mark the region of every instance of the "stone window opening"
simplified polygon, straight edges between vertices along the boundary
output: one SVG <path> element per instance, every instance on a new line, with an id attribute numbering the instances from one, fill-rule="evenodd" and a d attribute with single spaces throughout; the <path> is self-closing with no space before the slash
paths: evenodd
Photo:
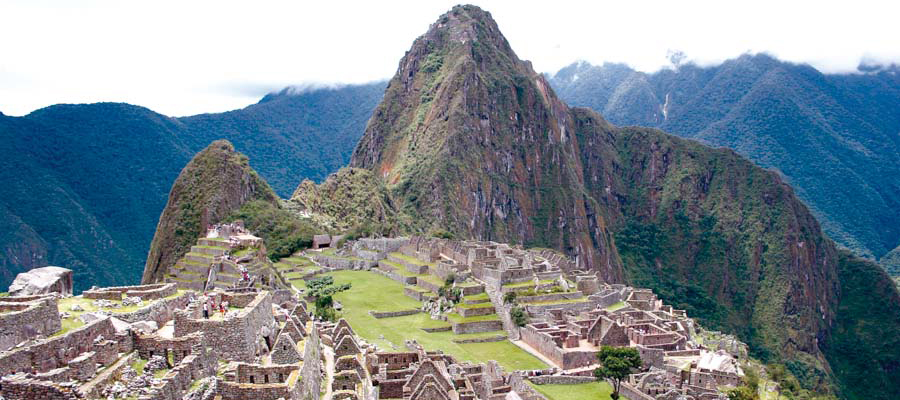
<path id="1" fill-rule="evenodd" d="M 249 378 L 251 384 L 255 384 L 255 376 L 251 375 Z"/>
<path id="2" fill-rule="evenodd" d="M 268 384 L 269 382 L 269 375 L 267 374 L 265 375 L 264 376 L 264 383 Z"/>

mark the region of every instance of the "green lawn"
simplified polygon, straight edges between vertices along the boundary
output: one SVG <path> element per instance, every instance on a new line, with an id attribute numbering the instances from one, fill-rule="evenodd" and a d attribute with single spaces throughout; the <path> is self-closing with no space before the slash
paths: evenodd
<path id="1" fill-rule="evenodd" d="M 51 336 L 58 336 L 85 325 L 78 317 L 82 314 L 101 310 L 109 312 L 112 317 L 117 313 L 129 313 L 148 306 L 160 300 L 144 301 L 141 306 L 133 305 L 117 308 L 98 308 L 93 305 L 93 299 L 86 299 L 81 296 L 73 296 L 58 300 L 58 310 L 61 312 L 68 312 L 71 316 L 61 320 L 62 325 L 62 329 Z M 177 297 L 183 294 L 186 291 L 180 288 L 176 293 L 164 299 L 171 299 Z M 84 311 L 71 311 L 70 307 L 77 304 L 82 307 Z M 121 304 L 121 301 L 113 301 L 111 302 Z"/>
<path id="2" fill-rule="evenodd" d="M 627 305 L 622 301 L 615 303 L 607 307 L 606 308 L 607 311 L 615 311 L 623 308 Z"/>
<path id="3" fill-rule="evenodd" d="M 508 289 L 513 288 L 517 288 L 534 287 L 535 285 L 533 281 L 526 281 L 524 282 L 508 284 L 504 284 L 503 287 Z M 543 285 L 551 284 L 557 281 L 554 280 L 540 280 L 538 284 Z"/>
<path id="4" fill-rule="evenodd" d="M 408 256 L 403 254 L 399 252 L 394 252 L 389 254 L 400 259 L 402 259 L 413 264 L 433 266 L 437 264 L 433 262 L 426 262 L 413 257 Z"/>
<path id="5" fill-rule="evenodd" d="M 527 383 L 550 400 L 582 400 L 611 399 L 612 386 L 605 382 L 597 382 L 577 384 L 559 384 L 537 385 L 530 382 Z"/>
<path id="6" fill-rule="evenodd" d="M 352 289 L 334 296 L 343 304 L 343 317 L 347 319 L 357 334 L 386 351 L 391 351 L 391 343 L 399 350 L 405 350 L 403 344 L 405 339 L 415 339 L 428 350 L 441 350 L 463 361 L 482 362 L 493 359 L 498 361 L 506 370 L 525 369 L 540 369 L 548 367 L 543 362 L 508 341 L 483 343 L 456 344 L 451 340 L 458 339 L 494 336 L 503 332 L 491 332 L 463 335 L 456 335 L 451 332 L 427 333 L 420 328 L 446 326 L 448 322 L 432 320 L 428 315 L 422 313 L 401 317 L 377 319 L 368 314 L 369 310 L 384 311 L 395 311 L 421 307 L 421 303 L 403 294 L 403 286 L 399 283 L 383 276 L 369 271 L 336 271 L 331 273 L 337 283 L 352 283 Z M 303 288 L 303 282 L 293 281 L 298 288 Z"/>

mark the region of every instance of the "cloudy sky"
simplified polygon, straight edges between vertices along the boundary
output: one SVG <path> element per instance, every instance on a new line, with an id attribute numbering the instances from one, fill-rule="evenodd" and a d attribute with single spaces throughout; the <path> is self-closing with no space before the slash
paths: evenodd
<path id="1" fill-rule="evenodd" d="M 240 1 L 84 1 L 0 0 L 0 111 L 8 115 L 23 115 L 50 104 L 119 101 L 142 105 L 173 117 L 245 107 L 268 92 L 288 85 L 354 83 L 390 78 L 405 50 L 438 16 L 460 1 Z M 557 0 L 537 2 L 487 0 L 473 2 L 491 12 L 520 58 L 532 60 L 537 71 L 552 72 L 576 60 L 625 62 L 640 70 L 653 71 L 665 66 L 668 50 L 680 50 L 699 64 L 712 64 L 749 52 L 767 52 L 785 60 L 809 63 L 826 72 L 852 72 L 862 59 L 889 62 L 900 62 L 900 8 L 895 1 L 742 1 L 571 1 Z"/>

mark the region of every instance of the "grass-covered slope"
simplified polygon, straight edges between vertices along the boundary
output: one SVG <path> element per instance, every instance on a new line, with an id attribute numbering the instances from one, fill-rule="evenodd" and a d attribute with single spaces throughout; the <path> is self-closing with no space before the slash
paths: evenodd
<path id="1" fill-rule="evenodd" d="M 220 222 L 247 202 L 260 201 L 277 204 L 277 197 L 270 187 L 250 166 L 246 156 L 236 152 L 232 144 L 224 139 L 212 143 L 192 159 L 182 171 L 171 189 L 168 202 L 160 217 L 147 259 L 142 282 L 149 283 L 161 280 L 180 257 L 187 253 L 198 237 L 204 234 L 208 226 Z"/>

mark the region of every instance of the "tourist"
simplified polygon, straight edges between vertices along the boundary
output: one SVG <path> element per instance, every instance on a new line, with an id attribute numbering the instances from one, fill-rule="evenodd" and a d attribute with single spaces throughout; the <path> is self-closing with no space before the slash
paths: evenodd
<path id="1" fill-rule="evenodd" d="M 204 319 L 208 319 L 209 317 L 209 304 L 208 302 L 204 302 L 203 309 L 203 313 Z"/>
<path id="2" fill-rule="evenodd" d="M 224 317 L 225 311 L 225 307 L 224 303 L 220 303 L 219 305 L 220 311 Z"/>

